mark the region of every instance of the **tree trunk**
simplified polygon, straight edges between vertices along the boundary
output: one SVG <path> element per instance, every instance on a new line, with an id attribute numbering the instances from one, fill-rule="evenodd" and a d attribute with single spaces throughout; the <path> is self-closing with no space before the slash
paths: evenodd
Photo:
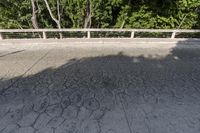
<path id="1" fill-rule="evenodd" d="M 123 28 L 125 24 L 125 20 L 123 20 L 121 25 L 120 28 L 120 29 L 124 29 Z"/>
<path id="2" fill-rule="evenodd" d="M 58 29 L 61 29 L 60 18 L 60 13 L 59 8 L 60 4 L 59 6 L 59 1 L 57 0 L 57 11 L 58 19 L 56 19 L 52 12 L 48 3 L 47 0 L 44 0 L 45 3 L 49 13 L 52 19 L 57 25 Z M 60 37 L 61 39 L 62 37 L 62 33 L 59 33 Z"/>
<path id="3" fill-rule="evenodd" d="M 38 23 L 37 20 L 37 16 L 38 10 L 36 8 L 35 4 L 35 0 L 31 0 L 32 10 L 32 18 L 31 16 L 32 25 L 34 29 L 39 29 Z M 40 32 L 39 34 L 39 38 L 41 38 Z M 35 36 L 34 32 L 33 35 Z"/>
<path id="4" fill-rule="evenodd" d="M 35 4 L 35 0 L 31 0 L 32 8 L 32 17 L 31 18 L 32 24 L 34 28 L 35 29 L 39 29 L 37 19 L 37 14 L 38 10 L 36 10 Z"/>
<path id="5" fill-rule="evenodd" d="M 57 13 L 59 25 L 58 28 L 61 29 L 61 24 L 60 26 L 61 19 L 60 8 L 60 4 L 59 0 L 57 0 Z M 60 31 L 59 34 L 60 38 L 63 38 L 62 33 Z"/>
<path id="6" fill-rule="evenodd" d="M 92 9 L 92 1 L 91 0 L 87 0 L 86 7 L 86 15 L 85 19 L 84 28 L 90 28 L 91 27 L 91 23 Z"/>

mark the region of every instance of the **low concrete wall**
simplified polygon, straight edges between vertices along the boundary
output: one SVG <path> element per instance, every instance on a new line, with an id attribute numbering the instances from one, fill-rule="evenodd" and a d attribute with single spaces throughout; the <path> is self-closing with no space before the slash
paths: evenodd
<path id="1" fill-rule="evenodd" d="M 124 44 L 128 43 L 135 44 L 141 43 L 146 44 L 152 44 L 156 43 L 163 44 L 175 43 L 188 44 L 200 44 L 200 39 L 198 38 L 187 38 L 179 39 L 161 38 L 136 38 L 132 39 L 128 38 L 93 38 L 89 39 L 85 38 L 73 38 L 69 39 L 46 39 L 48 40 L 40 39 L 20 39 L 4 40 L 0 40 L 0 45 L 3 44 L 25 44 L 23 43 L 30 44 L 69 44 L 86 43 L 103 43 L 101 44 L 109 43 L 113 43 Z"/>

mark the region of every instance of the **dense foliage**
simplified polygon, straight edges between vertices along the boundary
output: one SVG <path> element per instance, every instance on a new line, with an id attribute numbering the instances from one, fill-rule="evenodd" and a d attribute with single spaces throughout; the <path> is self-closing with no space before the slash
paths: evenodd
<path id="1" fill-rule="evenodd" d="M 196 28 L 200 28 L 200 0 L 134 0 L 46 0 L 48 4 L 45 4 L 45 0 L 0 0 L 0 28 L 59 28 L 59 23 L 61 28 L 150 28 L 159 29 L 157 28 L 167 29 L 182 28 L 187 29 Z M 35 14 L 35 21 L 32 20 Z M 51 9 L 49 11 L 47 6 Z"/>

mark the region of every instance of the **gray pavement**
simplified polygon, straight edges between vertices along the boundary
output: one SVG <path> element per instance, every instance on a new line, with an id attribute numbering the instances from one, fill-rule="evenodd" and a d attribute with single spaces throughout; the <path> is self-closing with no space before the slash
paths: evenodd
<path id="1" fill-rule="evenodd" d="M 198 41 L 190 45 L 186 42 L 181 41 L 166 43 L 143 43 L 139 42 L 135 43 L 128 41 L 117 41 L 119 42 L 106 41 L 96 43 L 93 41 L 83 43 L 77 42 L 73 46 L 73 42 L 60 44 L 53 42 L 46 44 L 43 42 L 34 43 L 22 41 L 18 44 L 8 43 L 0 43 L 0 133 L 200 133 L 200 44 Z"/>

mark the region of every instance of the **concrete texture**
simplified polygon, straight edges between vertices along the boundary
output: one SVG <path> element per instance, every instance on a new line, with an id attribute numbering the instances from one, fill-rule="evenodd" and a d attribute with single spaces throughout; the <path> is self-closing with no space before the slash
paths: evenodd
<path id="1" fill-rule="evenodd" d="M 34 43 L 23 41 L 0 41 L 0 133 L 200 133 L 200 42 L 196 40 L 194 41 L 183 40 L 179 41 L 151 42 L 137 42 L 116 39 L 116 42 L 107 40 L 97 42 L 93 41 L 88 41 L 84 43 L 76 42 L 75 46 L 72 42 L 61 43 L 54 41 L 48 43 L 37 41 Z M 12 44 L 18 42 L 19 44 Z"/>

